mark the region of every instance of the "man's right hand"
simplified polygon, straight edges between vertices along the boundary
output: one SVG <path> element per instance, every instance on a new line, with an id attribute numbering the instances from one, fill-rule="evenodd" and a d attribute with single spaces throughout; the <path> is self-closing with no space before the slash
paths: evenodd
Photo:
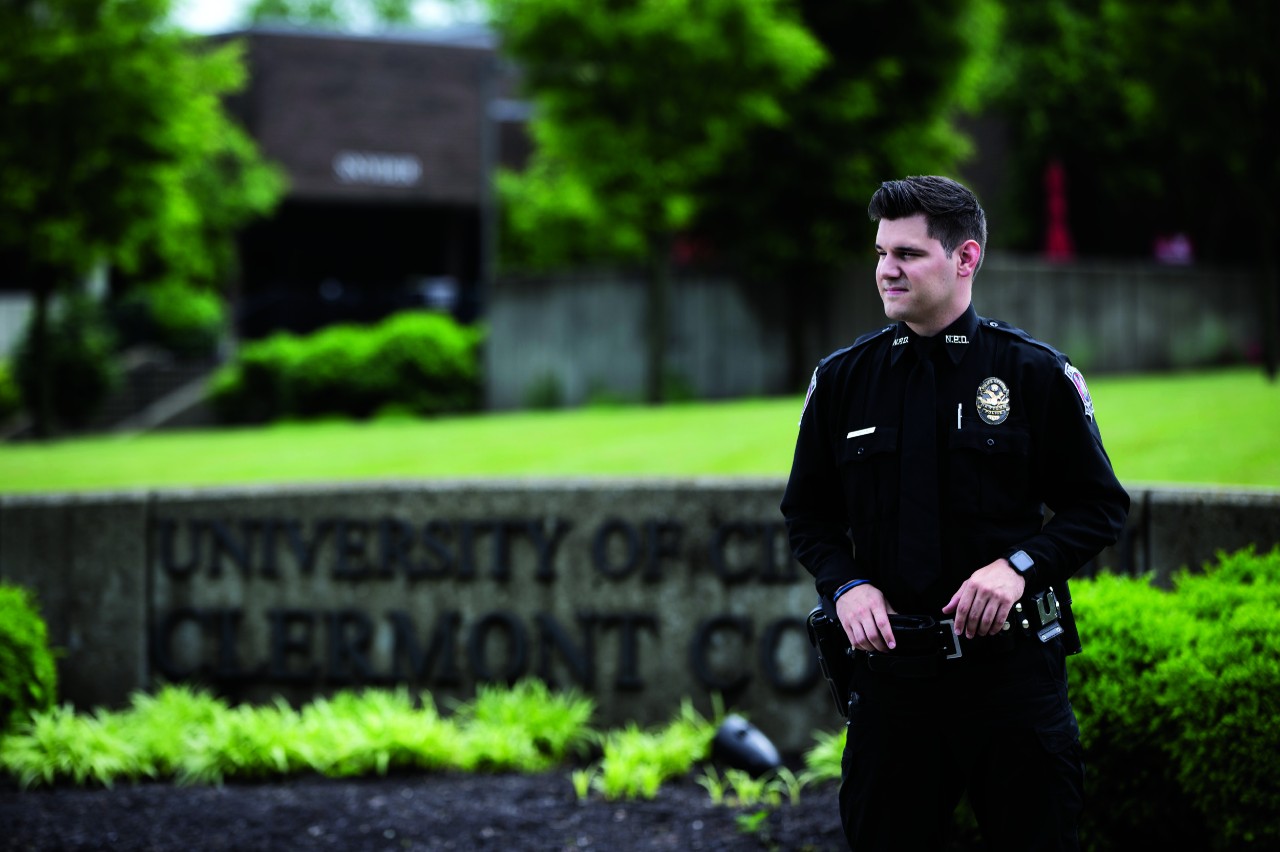
<path id="1" fill-rule="evenodd" d="M 852 646 L 855 650 L 886 652 L 894 648 L 896 644 L 889 619 L 889 614 L 895 612 L 879 589 L 868 582 L 855 587 L 839 597 L 835 604 L 837 616 L 849 639 Z"/>

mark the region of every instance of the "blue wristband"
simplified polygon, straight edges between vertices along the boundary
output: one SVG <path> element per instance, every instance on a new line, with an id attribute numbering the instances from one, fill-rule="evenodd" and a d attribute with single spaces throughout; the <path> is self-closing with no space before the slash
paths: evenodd
<path id="1" fill-rule="evenodd" d="M 841 586 L 833 593 L 832 598 L 833 602 L 839 599 L 844 594 L 852 589 L 869 581 L 865 579 L 856 579 L 858 580 L 853 580 Z"/>

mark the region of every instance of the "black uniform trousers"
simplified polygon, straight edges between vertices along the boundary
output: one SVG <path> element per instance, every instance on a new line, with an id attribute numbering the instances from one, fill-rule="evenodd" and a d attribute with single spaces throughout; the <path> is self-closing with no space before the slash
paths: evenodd
<path id="1" fill-rule="evenodd" d="M 1083 806 L 1084 764 L 1077 723 L 1068 699 L 1064 652 L 1059 638 L 1043 644 L 1031 637 L 1003 636 L 964 641 L 965 656 L 939 663 L 938 675 L 918 678 L 869 670 L 864 653 L 859 653 L 852 684 L 858 700 L 850 716 L 840 795 L 841 818 L 851 849 L 861 852 L 892 850 L 943 850 L 952 836 L 954 811 L 966 792 L 988 851 L 1078 850 L 1076 824 Z"/>

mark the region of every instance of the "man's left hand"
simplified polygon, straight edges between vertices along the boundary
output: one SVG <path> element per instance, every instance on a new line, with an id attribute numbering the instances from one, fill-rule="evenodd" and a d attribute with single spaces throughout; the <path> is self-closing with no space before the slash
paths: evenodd
<path id="1" fill-rule="evenodd" d="M 959 588 L 942 610 L 945 614 L 954 616 L 955 633 L 969 638 L 999 634 L 1014 603 L 1021 598 L 1025 590 L 1025 579 L 1005 559 L 1001 558 L 974 572 Z"/>

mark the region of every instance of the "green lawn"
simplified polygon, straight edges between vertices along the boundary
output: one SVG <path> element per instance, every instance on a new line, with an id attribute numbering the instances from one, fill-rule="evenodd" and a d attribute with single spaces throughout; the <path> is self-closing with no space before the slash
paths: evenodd
<path id="1" fill-rule="evenodd" d="M 589 408 L 576 411 L 485 414 L 424 421 L 294 423 L 269 427 L 208 430 L 0 445 L 0 493 L 197 486 L 282 482 L 477 477 L 668 476 L 730 475 L 784 477 L 789 467 L 801 397 L 660 406 L 656 407 Z M 1127 485 L 1169 483 L 1280 488 L 1280 383 L 1270 383 L 1257 368 L 1156 375 L 1099 377 L 1089 380 L 1105 442 L 1119 476 Z"/>

